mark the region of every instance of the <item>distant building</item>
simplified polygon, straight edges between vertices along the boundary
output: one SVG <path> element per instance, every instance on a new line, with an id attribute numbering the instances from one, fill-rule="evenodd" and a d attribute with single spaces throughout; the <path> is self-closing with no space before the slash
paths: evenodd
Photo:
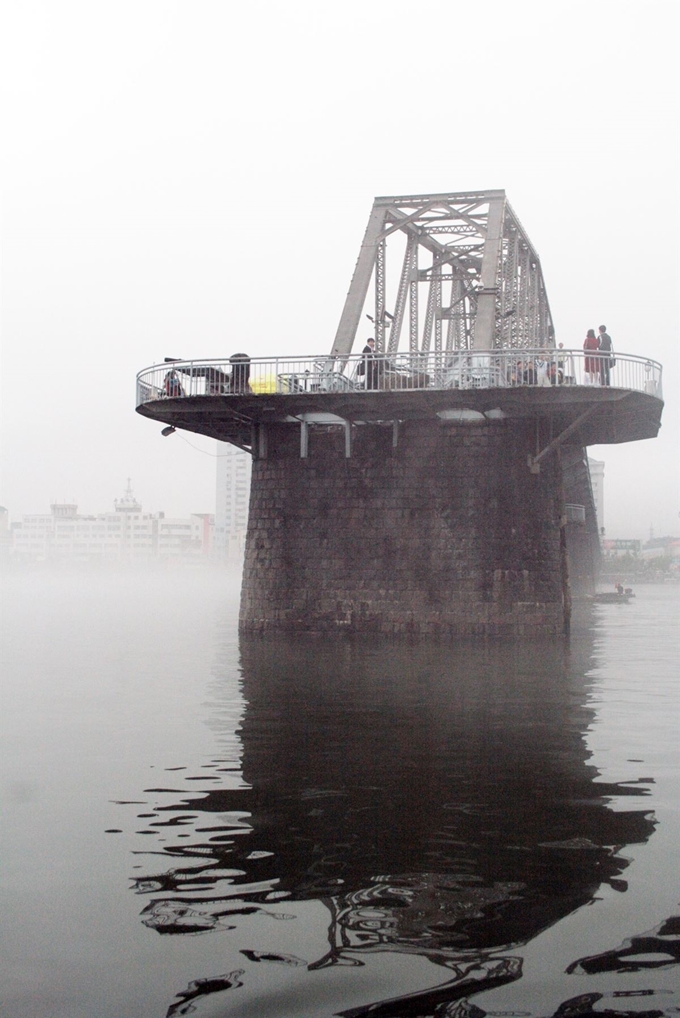
<path id="1" fill-rule="evenodd" d="M 600 534 L 604 533 L 605 526 L 604 517 L 604 473 L 605 463 L 588 457 L 588 463 L 591 480 L 591 484 L 595 506 L 598 530 Z"/>
<path id="2" fill-rule="evenodd" d="M 608 558 L 618 558 L 631 555 L 644 561 L 657 560 L 664 560 L 677 564 L 680 559 L 680 540 L 672 536 L 668 536 L 660 538 L 652 539 L 643 544 L 640 540 L 632 539 L 603 540 L 603 547 L 605 554 Z"/>
<path id="3" fill-rule="evenodd" d="M 643 545 L 641 552 L 642 558 L 646 560 L 658 559 L 675 560 L 680 559 L 680 541 L 675 537 L 669 536 L 658 538 L 652 538 Z"/>
<path id="4" fill-rule="evenodd" d="M 123 498 L 114 500 L 114 511 L 93 515 L 78 515 L 76 503 L 54 503 L 49 514 L 26 515 L 11 525 L 10 555 L 17 561 L 65 560 L 84 562 L 149 562 L 153 560 L 200 559 L 211 554 L 214 517 L 209 514 L 196 514 L 180 519 L 167 518 L 164 513 L 144 513 L 141 504 L 134 498 L 129 481 Z"/>
<path id="5" fill-rule="evenodd" d="M 216 503 L 214 540 L 215 558 L 222 561 L 238 559 L 243 557 L 248 518 L 252 459 L 249 454 L 227 443 L 217 442 L 216 474 Z"/>
<path id="6" fill-rule="evenodd" d="M 636 556 L 640 554 L 642 544 L 640 540 L 634 539 L 604 539 L 602 543 L 603 552 L 607 558 L 620 558 L 626 556 Z"/>

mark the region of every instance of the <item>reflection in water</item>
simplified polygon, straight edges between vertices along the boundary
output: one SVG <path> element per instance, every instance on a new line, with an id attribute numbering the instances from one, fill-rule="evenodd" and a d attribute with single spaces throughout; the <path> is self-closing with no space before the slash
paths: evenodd
<path id="1" fill-rule="evenodd" d="M 164 865 L 134 881 L 136 890 L 151 899 L 142 912 L 144 924 L 166 935 L 235 930 L 247 915 L 267 918 L 267 950 L 251 943 L 239 954 L 249 969 L 191 983 L 167 1014 L 200 1013 L 200 1001 L 237 986 L 242 995 L 256 972 L 307 973 L 338 966 L 362 967 L 376 952 L 419 956 L 435 964 L 428 986 L 419 976 L 391 1000 L 345 1010 L 336 1002 L 319 1013 L 358 1015 L 474 1014 L 450 1009 L 470 993 L 521 977 L 521 960 L 508 952 L 591 899 L 603 882 L 624 891 L 622 846 L 647 840 L 654 824 L 645 810 L 614 811 L 607 805 L 609 796 L 648 794 L 641 784 L 607 785 L 598 781 L 583 739 L 594 713 L 587 705 L 586 673 L 591 665 L 589 644 L 502 644 L 439 646 L 248 637 L 241 641 L 244 712 L 240 734 L 242 749 L 225 737 L 232 749 L 195 775 L 176 769 L 171 789 L 146 790 L 158 797 L 143 833 L 157 834 L 154 857 Z M 304 901 L 324 904 L 325 930 L 308 958 L 288 953 L 286 933 Z M 233 733 L 236 720 L 232 689 L 223 691 L 217 678 L 210 722 L 220 730 Z M 281 929 L 277 950 L 269 949 L 271 920 Z"/>
<path id="2" fill-rule="evenodd" d="M 664 968 L 680 962 L 680 915 L 669 918 L 652 930 L 626 940 L 618 949 L 605 952 L 598 955 L 580 959 L 568 967 L 568 972 L 592 974 L 606 972 L 635 972 L 646 969 Z"/>
<path id="3" fill-rule="evenodd" d="M 241 968 L 232 972 L 212 978 L 194 980 L 188 985 L 187 989 L 177 994 L 178 1001 L 170 1007 L 167 1013 L 167 1018 L 172 1018 L 177 1015 L 186 1015 L 196 1011 L 196 1002 L 201 998 L 243 985 L 239 978 L 245 973 Z"/>

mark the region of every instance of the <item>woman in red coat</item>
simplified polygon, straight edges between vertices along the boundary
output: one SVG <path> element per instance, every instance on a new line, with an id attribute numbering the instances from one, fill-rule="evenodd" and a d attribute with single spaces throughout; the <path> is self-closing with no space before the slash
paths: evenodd
<path id="1" fill-rule="evenodd" d="M 585 377 L 585 384 L 597 384 L 600 376 L 600 358 L 597 356 L 586 356 L 584 365 Z M 587 351 L 599 350 L 599 340 L 595 333 L 594 329 L 589 329 L 582 348 Z"/>

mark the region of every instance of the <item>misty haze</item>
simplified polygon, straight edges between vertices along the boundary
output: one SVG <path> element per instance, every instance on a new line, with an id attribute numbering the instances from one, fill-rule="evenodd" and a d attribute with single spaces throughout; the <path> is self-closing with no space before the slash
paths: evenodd
<path id="1" fill-rule="evenodd" d="M 2 1001 L 6 1018 L 331 1018 L 483 1018 L 489 1016 L 660 1018 L 680 1013 L 678 678 L 680 627 L 677 5 L 670 0 L 466 5 L 460 2 L 233 5 L 152 0 L 36 2 L 2 9 L 3 143 L 1 599 Z"/>

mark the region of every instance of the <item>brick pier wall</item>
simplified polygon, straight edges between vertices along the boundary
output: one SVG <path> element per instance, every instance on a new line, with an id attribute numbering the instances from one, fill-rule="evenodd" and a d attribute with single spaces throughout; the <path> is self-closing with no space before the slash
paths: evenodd
<path id="1" fill-rule="evenodd" d="M 528 471 L 527 453 L 535 448 L 535 425 L 496 420 L 472 425 L 441 423 L 436 419 L 402 423 L 394 449 L 392 425 L 354 426 L 351 458 L 345 459 L 343 427 L 310 426 L 309 458 L 300 459 L 300 433 L 297 425 L 270 425 L 267 429 L 267 457 L 254 461 L 241 609 L 241 627 L 248 631 L 347 631 L 437 635 L 538 636 L 561 633 L 564 627 L 563 590 L 559 525 L 563 510 L 561 474 L 558 457 L 547 456 L 538 475 Z"/>

